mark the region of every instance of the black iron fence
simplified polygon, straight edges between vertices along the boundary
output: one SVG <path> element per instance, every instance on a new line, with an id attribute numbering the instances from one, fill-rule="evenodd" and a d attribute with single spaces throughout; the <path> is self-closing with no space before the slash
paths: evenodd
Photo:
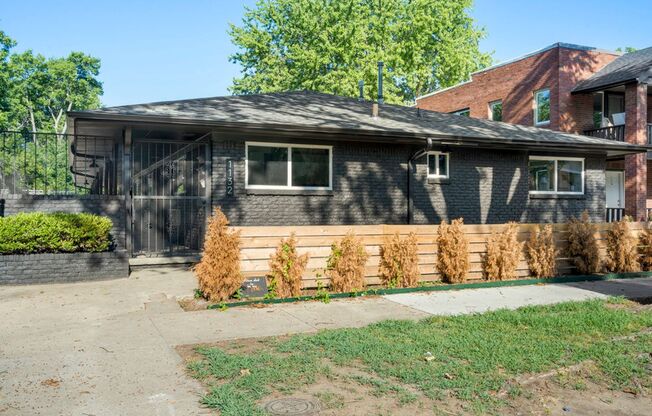
<path id="1" fill-rule="evenodd" d="M 615 126 L 611 126 L 602 128 L 590 129 L 584 131 L 584 135 L 617 141 L 624 141 L 625 137 L 625 125 L 619 125 Z"/>
<path id="2" fill-rule="evenodd" d="M 0 194 L 59 195 L 91 194 L 108 195 L 121 195 L 121 179 L 120 170 L 122 162 L 122 147 L 120 142 L 111 137 L 11 131 L 0 131 Z"/>

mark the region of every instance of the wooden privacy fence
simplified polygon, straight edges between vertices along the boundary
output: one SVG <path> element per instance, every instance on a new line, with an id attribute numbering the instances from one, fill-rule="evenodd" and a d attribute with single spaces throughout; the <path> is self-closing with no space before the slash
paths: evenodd
<path id="1" fill-rule="evenodd" d="M 398 233 L 402 236 L 415 233 L 418 241 L 419 265 L 422 281 L 440 281 L 440 275 L 436 269 L 437 247 L 436 241 L 438 225 L 345 225 L 343 226 L 267 226 L 231 227 L 241 232 L 241 266 L 245 277 L 264 276 L 269 272 L 269 260 L 282 238 L 288 237 L 294 232 L 297 239 L 298 254 L 309 253 L 310 257 L 303 279 L 303 288 L 315 288 L 318 280 L 325 284 L 328 280 L 325 271 L 332 244 L 342 238 L 351 231 L 360 238 L 370 256 L 366 265 L 366 276 L 367 284 L 379 284 L 378 270 L 380 258 L 379 251 L 385 237 Z M 482 262 L 486 249 L 486 241 L 492 232 L 499 232 L 505 229 L 506 225 L 463 225 L 464 230 L 469 242 L 470 271 L 467 277 L 470 280 L 482 279 Z M 553 224 L 554 237 L 559 253 L 557 260 L 558 271 L 560 275 L 573 273 L 573 267 L 566 256 L 567 236 L 567 224 Z M 607 254 L 604 242 L 605 234 L 612 224 L 598 223 L 596 235 L 602 258 Z M 518 240 L 524 242 L 528 240 L 532 232 L 539 224 L 519 224 Z M 530 276 L 528 265 L 523 251 L 517 269 L 517 277 L 522 278 Z M 630 223 L 632 230 L 635 236 L 645 227 L 647 223 Z"/>

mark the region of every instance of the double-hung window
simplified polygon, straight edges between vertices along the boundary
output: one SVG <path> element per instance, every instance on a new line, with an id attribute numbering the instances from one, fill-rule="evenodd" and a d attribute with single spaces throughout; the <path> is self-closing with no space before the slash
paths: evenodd
<path id="1" fill-rule="evenodd" d="M 444 179 L 449 177 L 449 154 L 441 152 L 430 152 L 427 159 L 428 167 L 428 178 L 444 178 Z"/>
<path id="2" fill-rule="evenodd" d="M 584 159 L 580 158 L 559 158 L 543 156 L 531 156 L 529 160 L 529 192 L 532 194 L 559 194 L 580 195 L 584 193 Z"/>
<path id="3" fill-rule="evenodd" d="M 550 89 L 545 89 L 534 92 L 534 119 L 535 125 L 544 125 L 550 122 Z"/>
<path id="4" fill-rule="evenodd" d="M 257 142 L 246 142 L 246 189 L 277 189 L 300 190 L 332 190 L 332 146 L 281 144 Z"/>

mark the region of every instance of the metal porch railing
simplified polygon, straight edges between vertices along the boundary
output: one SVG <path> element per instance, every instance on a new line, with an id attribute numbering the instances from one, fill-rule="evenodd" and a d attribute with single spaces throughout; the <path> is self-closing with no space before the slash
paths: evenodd
<path id="1" fill-rule="evenodd" d="M 602 128 L 590 129 L 584 131 L 584 135 L 612 140 L 617 141 L 624 141 L 625 137 L 625 125 L 618 125 L 616 126 L 611 126 Z"/>
<path id="2" fill-rule="evenodd" d="M 0 131 L 0 193 L 11 194 L 46 195 L 69 195 L 82 194 L 119 195 L 122 191 L 120 170 L 122 162 L 122 145 L 112 137 L 12 131 Z"/>

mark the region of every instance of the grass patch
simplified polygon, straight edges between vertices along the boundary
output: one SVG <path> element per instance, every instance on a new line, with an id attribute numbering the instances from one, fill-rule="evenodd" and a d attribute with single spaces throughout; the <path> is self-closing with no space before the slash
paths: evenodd
<path id="1" fill-rule="evenodd" d="M 386 321 L 363 328 L 327 330 L 314 334 L 298 335 L 261 344 L 260 349 L 244 353 L 231 349 L 229 353 L 217 348 L 201 348 L 197 350 L 204 358 L 189 364 L 190 371 L 209 385 L 209 393 L 202 399 L 205 405 L 220 409 L 223 416 L 261 414 L 257 401 L 274 392 L 290 394 L 303 386 L 313 384 L 320 377 L 336 377 L 332 369 L 339 366 L 353 368 L 368 376 L 358 374 L 347 376 L 358 383 L 369 387 L 372 395 L 394 395 L 402 405 L 418 400 L 413 390 L 434 401 L 451 396 L 463 402 L 469 411 L 476 413 L 495 413 L 512 397 L 520 394 L 518 387 L 512 387 L 507 397 L 501 397 L 498 392 L 519 376 L 540 373 L 569 366 L 591 360 L 609 388 L 620 389 L 652 388 L 651 366 L 652 334 L 628 337 L 652 326 L 652 310 L 630 308 L 625 300 L 613 299 L 566 303 L 550 306 L 525 307 L 514 311 L 504 310 L 482 314 L 448 317 L 433 317 L 418 322 L 406 321 Z M 568 388 L 583 389 L 582 382 L 573 380 Z M 425 351 L 430 351 L 435 359 L 428 361 L 423 359 Z"/>

